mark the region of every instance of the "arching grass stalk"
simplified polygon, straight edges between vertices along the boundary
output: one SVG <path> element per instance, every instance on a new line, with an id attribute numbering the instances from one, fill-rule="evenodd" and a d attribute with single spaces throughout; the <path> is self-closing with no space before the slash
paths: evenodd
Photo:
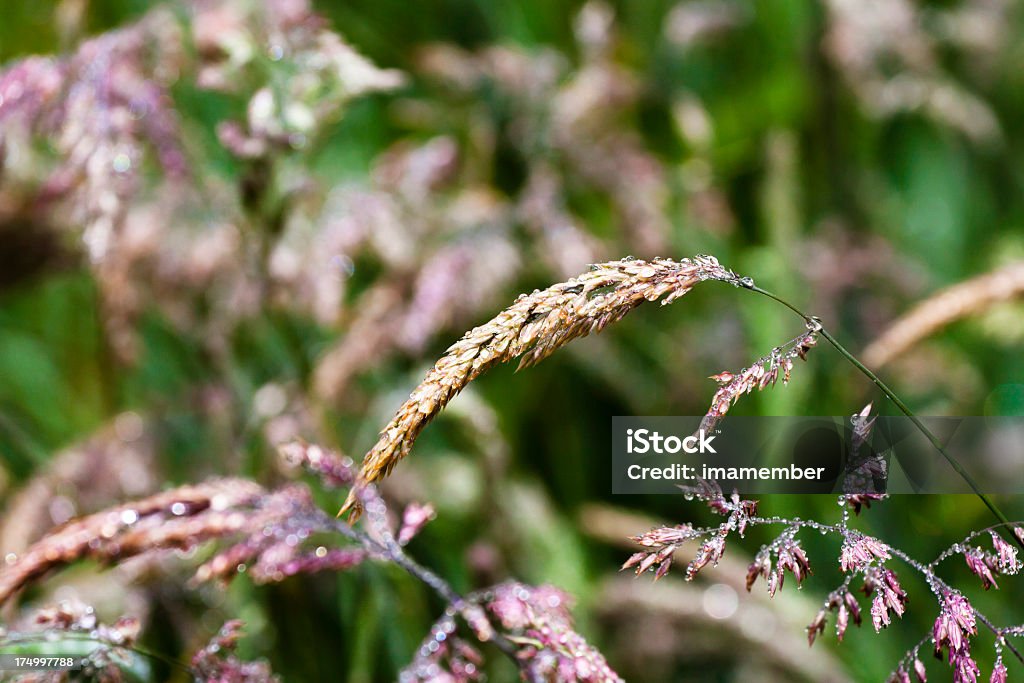
<path id="1" fill-rule="evenodd" d="M 789 302 L 775 294 L 757 286 L 750 279 L 743 279 L 738 282 L 740 286 L 768 297 L 785 306 L 802 318 L 835 348 L 843 356 L 878 387 L 888 399 L 892 401 L 902 413 L 904 413 L 971 488 L 976 495 L 1000 522 L 1007 525 L 1012 524 L 995 503 L 983 492 L 973 478 L 952 454 L 942 445 L 938 439 L 896 394 L 873 372 L 839 342 L 823 325 L 818 317 L 808 315 Z M 1024 549 L 1024 543 L 1014 536 L 1014 540 Z"/>

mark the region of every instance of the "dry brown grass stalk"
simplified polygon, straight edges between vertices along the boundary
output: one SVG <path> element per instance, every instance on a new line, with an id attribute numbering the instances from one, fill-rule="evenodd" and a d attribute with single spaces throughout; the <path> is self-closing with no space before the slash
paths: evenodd
<path id="1" fill-rule="evenodd" d="M 870 367 L 878 368 L 904 353 L 921 341 L 946 326 L 960 319 L 983 312 L 993 305 L 1021 295 L 1024 291 L 1024 262 L 1018 261 L 1002 268 L 955 285 L 944 290 L 926 300 L 891 325 L 887 330 L 865 349 L 861 359 Z"/>
<path id="2" fill-rule="evenodd" d="M 234 533 L 251 522 L 251 516 L 237 511 L 238 507 L 263 495 L 263 489 L 252 482 L 236 479 L 220 479 L 196 485 L 184 486 L 162 492 L 147 498 L 74 520 L 51 532 L 20 555 L 6 558 L 6 566 L 0 569 L 0 605 L 5 602 L 22 587 L 51 570 L 87 557 L 103 561 L 116 561 L 158 548 L 179 548 L 204 540 Z"/>
<path id="3" fill-rule="evenodd" d="M 598 332 L 646 301 L 661 300 L 664 306 L 688 292 L 697 283 L 706 280 L 721 280 L 738 284 L 741 279 L 708 255 L 677 261 L 662 259 L 646 260 L 626 259 L 593 265 L 590 271 L 568 281 L 519 297 L 514 304 L 486 323 L 467 332 L 432 368 L 381 433 L 378 441 L 365 456 L 357 486 L 386 477 L 398 461 L 407 456 L 420 432 L 467 384 L 492 366 L 520 357 L 519 369 L 534 365 L 574 339 Z M 354 490 L 349 496 L 339 514 L 352 510 L 354 519 L 360 513 Z"/>

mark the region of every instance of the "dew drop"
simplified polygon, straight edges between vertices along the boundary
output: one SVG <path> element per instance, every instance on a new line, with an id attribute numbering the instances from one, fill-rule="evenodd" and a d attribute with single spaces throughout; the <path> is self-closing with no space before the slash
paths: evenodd
<path id="1" fill-rule="evenodd" d="M 118 173 L 123 173 L 127 171 L 131 168 L 131 159 L 126 153 L 119 153 L 114 158 L 112 164 L 114 171 Z"/>
<path id="2" fill-rule="evenodd" d="M 344 254 L 337 254 L 331 258 L 331 263 L 338 273 L 345 277 L 351 277 L 355 272 L 355 263 L 350 257 Z"/>

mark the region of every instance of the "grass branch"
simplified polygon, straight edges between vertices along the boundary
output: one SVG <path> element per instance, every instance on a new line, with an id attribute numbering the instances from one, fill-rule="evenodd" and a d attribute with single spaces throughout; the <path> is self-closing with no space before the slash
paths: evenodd
<path id="1" fill-rule="evenodd" d="M 912 422 L 970 487 L 975 494 L 985 505 L 1000 523 L 1011 525 L 1010 521 L 990 497 L 984 493 L 971 475 L 912 411 L 898 395 L 846 348 L 824 327 L 819 318 L 807 314 L 786 300 L 773 293 L 759 287 L 748 280 L 741 283 L 742 287 L 763 295 L 783 305 L 801 317 L 809 326 L 813 326 L 836 350 L 879 388 L 888 399 L 892 401 L 901 412 L 909 418 Z M 1015 542 L 1024 550 L 1024 542 L 1014 536 Z"/>

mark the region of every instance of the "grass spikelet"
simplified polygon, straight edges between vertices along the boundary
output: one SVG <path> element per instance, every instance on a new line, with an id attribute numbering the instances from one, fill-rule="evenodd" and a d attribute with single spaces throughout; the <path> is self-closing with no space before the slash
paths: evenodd
<path id="1" fill-rule="evenodd" d="M 720 385 L 713 398 L 707 413 L 702 420 L 699 429 L 708 433 L 712 432 L 731 407 L 742 396 L 756 390 L 760 391 L 775 385 L 781 373 L 783 384 L 788 384 L 794 358 L 805 359 L 808 351 L 816 345 L 819 328 L 818 324 L 808 325 L 808 330 L 780 347 L 773 349 L 771 353 L 735 374 L 727 371 L 710 377 Z"/>
<path id="2" fill-rule="evenodd" d="M 469 331 L 440 358 L 381 433 L 377 442 L 365 457 L 356 486 L 378 480 L 388 475 L 398 461 L 407 456 L 420 432 L 467 384 L 494 365 L 520 358 L 519 369 L 534 365 L 574 339 L 598 332 L 609 324 L 619 320 L 642 303 L 660 300 L 664 306 L 687 293 L 696 284 L 705 280 L 719 280 L 740 284 L 746 282 L 710 255 L 679 260 L 657 259 L 649 261 L 628 258 L 594 265 L 590 271 L 567 281 L 524 295 L 490 321 Z M 360 512 L 353 490 L 338 515 L 352 510 L 354 520 Z"/>

